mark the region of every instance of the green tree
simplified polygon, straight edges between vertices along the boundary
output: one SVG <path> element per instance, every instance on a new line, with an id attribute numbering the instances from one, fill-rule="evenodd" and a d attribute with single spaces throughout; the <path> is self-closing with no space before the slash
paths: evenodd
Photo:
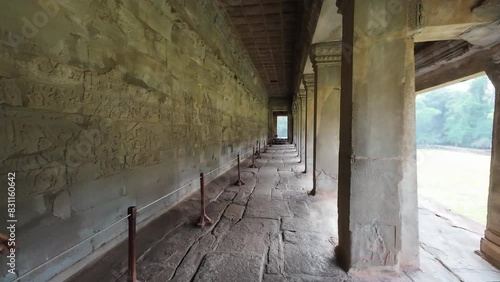
<path id="1" fill-rule="evenodd" d="M 417 144 L 439 144 L 468 147 L 489 148 L 491 144 L 494 105 L 495 94 L 489 87 L 490 83 L 486 76 L 484 76 L 459 85 L 467 89 L 466 91 L 462 91 L 447 87 L 429 92 L 418 96 L 416 101 L 417 121 Z"/>
<path id="2" fill-rule="evenodd" d="M 423 99 L 417 99 L 416 103 L 417 117 L 416 121 L 417 139 L 417 144 L 434 144 L 439 143 L 439 134 L 436 132 L 434 124 L 437 117 L 443 113 L 439 110 L 431 107 L 428 107 Z"/>

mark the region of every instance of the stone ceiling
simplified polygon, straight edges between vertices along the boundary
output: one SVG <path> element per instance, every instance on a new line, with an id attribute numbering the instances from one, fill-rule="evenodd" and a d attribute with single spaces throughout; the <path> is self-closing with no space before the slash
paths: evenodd
<path id="1" fill-rule="evenodd" d="M 219 0 L 219 4 L 229 23 L 232 27 L 249 54 L 255 66 L 268 90 L 270 97 L 291 97 L 294 90 L 293 83 L 293 73 L 295 60 L 298 25 L 301 21 L 302 0 Z"/>

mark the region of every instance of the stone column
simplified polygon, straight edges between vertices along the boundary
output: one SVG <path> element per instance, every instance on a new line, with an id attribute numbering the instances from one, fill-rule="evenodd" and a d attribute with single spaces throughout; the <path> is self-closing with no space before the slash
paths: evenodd
<path id="1" fill-rule="evenodd" d="M 337 190 L 338 168 L 339 133 L 340 119 L 340 90 L 342 41 L 335 42 L 321 43 L 313 45 L 311 57 L 315 74 L 315 103 L 316 107 L 314 121 L 315 125 L 314 130 L 315 141 L 313 150 L 314 152 L 314 164 L 313 187 L 311 194 L 315 195 L 317 190 Z"/>
<path id="2" fill-rule="evenodd" d="M 305 162 L 306 146 L 306 115 L 307 101 L 307 97 L 305 89 L 300 89 L 299 96 L 300 94 L 301 113 L 300 111 L 301 118 L 300 133 L 301 143 L 300 158 L 301 162 Z"/>
<path id="3" fill-rule="evenodd" d="M 273 129 L 272 138 L 274 139 L 277 134 L 277 115 L 274 111 L 272 115 Z"/>
<path id="4" fill-rule="evenodd" d="M 307 101 L 306 115 L 306 146 L 305 161 L 306 159 L 305 168 L 305 172 L 313 171 L 313 163 L 314 157 L 313 153 L 314 143 L 314 114 L 315 108 L 314 99 L 315 83 L 315 79 L 314 74 L 305 74 L 303 81 L 305 86 L 306 92 Z"/>
<path id="5" fill-rule="evenodd" d="M 488 203 L 487 224 L 484 238 L 481 239 L 481 251 L 489 262 L 498 268 L 500 268 L 500 64 L 492 67 L 487 71 L 487 75 L 495 87 L 496 94 L 495 97 L 495 109 L 494 116 L 492 152 L 490 178 L 490 183 L 488 199 Z"/>
<path id="6" fill-rule="evenodd" d="M 296 142 L 297 146 L 296 148 L 299 159 L 300 159 L 300 155 L 301 141 L 300 137 L 301 113 L 301 106 L 300 97 L 298 94 L 295 96 L 296 112 L 296 116 L 297 120 L 296 127 L 296 136 L 297 140 Z"/>
<path id="7" fill-rule="evenodd" d="M 297 113 L 296 105 L 295 100 L 292 104 L 292 105 L 292 127 L 294 129 L 288 128 L 288 135 L 290 135 L 290 131 L 293 131 L 291 141 L 289 137 L 289 142 L 292 144 L 296 145 L 297 140 L 296 137 L 296 127 L 297 121 L 296 123 Z M 288 121 L 289 125 L 290 123 L 290 118 Z"/>
<path id="8" fill-rule="evenodd" d="M 343 16 L 343 41 L 340 134 L 338 204 L 339 245 L 336 249 L 338 262 L 345 269 L 373 269 L 398 271 L 402 268 L 416 268 L 419 264 L 418 216 L 416 174 L 415 118 L 415 87 L 414 44 L 409 26 L 416 26 L 409 20 L 416 18 L 409 12 L 419 10 L 409 5 L 415 1 L 405 0 L 398 1 L 388 0 L 338 0 L 338 4 Z"/>

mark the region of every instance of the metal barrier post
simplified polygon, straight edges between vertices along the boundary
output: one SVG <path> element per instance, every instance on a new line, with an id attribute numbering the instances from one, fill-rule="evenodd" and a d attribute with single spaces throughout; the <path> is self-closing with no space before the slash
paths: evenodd
<path id="1" fill-rule="evenodd" d="M 260 159 L 261 157 L 260 152 L 261 148 L 260 144 L 261 146 L 260 139 L 258 142 L 258 146 L 257 159 Z"/>
<path id="2" fill-rule="evenodd" d="M 238 154 L 237 158 L 237 162 L 238 168 L 237 166 L 238 172 L 238 179 L 234 184 L 234 185 L 239 186 L 245 185 L 245 184 L 241 179 L 240 161 L 240 155 Z"/>
<path id="3" fill-rule="evenodd" d="M 137 211 L 135 206 L 133 206 L 128 208 L 128 225 L 129 223 L 128 230 L 128 281 L 135 282 L 137 278 L 136 261 L 136 215 Z"/>
<path id="4" fill-rule="evenodd" d="M 198 224 L 199 227 L 203 227 L 206 225 L 212 225 L 213 223 L 213 221 L 206 215 L 205 206 L 205 199 L 204 174 L 202 173 L 200 173 L 200 180 L 201 200 L 201 215 Z"/>
<path id="5" fill-rule="evenodd" d="M 257 168 L 255 164 L 255 145 L 253 148 L 252 159 L 252 164 L 248 167 L 251 168 Z"/>

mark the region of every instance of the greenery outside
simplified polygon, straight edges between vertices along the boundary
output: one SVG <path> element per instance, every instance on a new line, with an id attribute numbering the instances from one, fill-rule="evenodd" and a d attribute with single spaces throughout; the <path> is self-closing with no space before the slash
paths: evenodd
<path id="1" fill-rule="evenodd" d="M 495 92 L 493 86 L 486 76 L 481 77 L 419 95 L 416 99 L 417 143 L 419 147 L 417 154 L 418 187 L 420 195 L 430 199 L 446 207 L 451 211 L 461 214 L 482 224 L 486 225 L 487 204 L 489 185 L 491 154 L 493 118 L 495 99 Z"/>
<path id="2" fill-rule="evenodd" d="M 423 94 L 417 96 L 416 102 L 417 122 L 417 145 L 442 145 L 472 148 L 491 149 L 491 144 L 495 95 L 494 87 L 485 75 L 478 78 L 467 81 Z"/>

